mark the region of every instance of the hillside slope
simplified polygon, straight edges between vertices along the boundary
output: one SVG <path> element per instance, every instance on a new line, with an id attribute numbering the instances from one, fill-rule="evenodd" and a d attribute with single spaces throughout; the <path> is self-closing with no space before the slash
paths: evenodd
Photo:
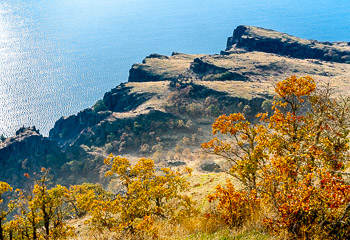
<path id="1" fill-rule="evenodd" d="M 350 45 L 346 42 L 332 43 L 301 39 L 287 34 L 256 27 L 239 26 L 233 31 L 233 36 L 228 38 L 226 49 L 219 54 L 209 55 L 204 54 L 194 55 L 174 53 L 170 56 L 152 54 L 144 59 L 142 63 L 134 64 L 130 70 L 128 82 L 121 84 L 107 93 L 91 108 L 86 109 L 73 116 L 63 117 L 57 121 L 48 138 L 43 138 L 40 144 L 55 143 L 59 152 L 55 150 L 49 153 L 45 150 L 35 151 L 37 143 L 29 144 L 22 148 L 16 148 L 16 159 L 20 164 L 32 157 L 33 152 L 36 156 L 48 154 L 62 155 L 61 160 L 50 167 L 58 169 L 57 178 L 64 183 L 90 181 L 102 181 L 103 170 L 102 159 L 110 153 L 135 156 L 151 156 L 161 165 L 179 165 L 188 163 L 201 143 L 211 137 L 211 124 L 218 115 L 234 112 L 243 111 L 252 117 L 259 111 L 268 111 L 274 92 L 274 83 L 291 75 L 309 75 L 318 81 L 328 83 L 337 88 L 338 94 L 350 94 L 350 88 Z M 0 165 L 7 169 L 18 169 L 18 163 L 11 165 L 8 160 L 14 153 L 0 159 Z M 8 152 L 19 140 L 13 138 L 0 146 L 0 151 Z M 42 157 L 37 157 L 33 166 L 46 164 Z M 2 180 L 14 178 L 0 172 Z"/>

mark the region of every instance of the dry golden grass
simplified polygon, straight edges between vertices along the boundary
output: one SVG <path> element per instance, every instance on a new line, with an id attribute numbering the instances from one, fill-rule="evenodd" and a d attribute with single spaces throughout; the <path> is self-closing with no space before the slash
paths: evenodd
<path id="1" fill-rule="evenodd" d="M 190 195 L 192 199 L 196 201 L 199 213 L 196 217 L 180 219 L 177 223 L 162 219 L 156 219 L 155 222 L 157 237 L 161 240 L 173 240 L 216 239 L 276 239 L 276 236 L 271 236 L 263 230 L 262 219 L 271 212 L 266 206 L 261 211 L 257 212 L 241 227 L 231 229 L 222 221 L 218 218 L 207 218 L 203 216 L 211 207 L 206 198 L 208 194 L 213 192 L 215 187 L 219 184 L 225 184 L 227 178 L 230 178 L 236 185 L 238 189 L 241 186 L 231 176 L 226 173 L 214 173 L 202 174 L 198 173 L 186 178 L 191 183 L 190 190 L 186 194 Z M 85 223 L 88 217 L 71 221 L 70 224 L 76 228 L 76 237 L 71 239 L 96 240 L 119 239 L 123 240 L 140 239 L 151 239 L 150 236 L 133 236 L 109 231 L 99 232 L 91 230 Z M 281 235 L 278 239 L 284 239 Z"/>
<path id="2" fill-rule="evenodd" d="M 141 67 L 145 71 L 149 72 L 152 76 L 160 76 L 164 79 L 176 78 L 180 75 L 187 75 L 187 71 L 190 67 L 190 66 L 194 59 L 205 55 L 201 54 L 193 55 L 177 53 L 177 54 L 168 57 L 166 56 L 158 58 L 157 57 L 151 58 L 147 58 L 144 60 L 145 64 L 135 64 L 132 68 L 137 68 Z"/>
<path id="3" fill-rule="evenodd" d="M 209 204 L 207 200 L 207 196 L 215 191 L 215 187 L 219 184 L 224 185 L 227 179 L 229 179 L 240 189 L 240 183 L 226 173 L 222 172 L 223 173 L 209 173 L 205 174 L 201 173 L 198 173 L 187 178 L 186 180 L 190 182 L 190 190 L 186 194 L 190 196 L 193 200 L 197 202 L 197 206 L 200 211 L 204 212 L 209 208 Z"/>
<path id="4" fill-rule="evenodd" d="M 179 240 L 212 239 L 264 239 L 268 240 L 273 239 L 288 239 L 284 236 L 274 236 L 267 233 L 261 224 L 262 216 L 261 212 L 259 212 L 254 215 L 252 219 L 240 227 L 231 229 L 219 219 L 215 218 L 206 218 L 201 214 L 196 217 L 183 219 L 179 222 L 175 223 L 165 220 L 158 219 L 155 223 L 157 229 L 156 234 L 157 238 L 152 239 L 167 240 Z M 99 232 L 91 230 L 83 223 L 83 220 L 79 220 L 75 222 L 77 229 L 77 236 L 71 239 L 96 240 L 119 239 L 123 240 L 140 239 L 151 239 L 151 237 L 147 235 L 141 236 L 143 235 L 134 236 L 136 235 L 126 235 L 122 233 L 117 233 L 109 231 Z"/>
<path id="5" fill-rule="evenodd" d="M 342 94 L 350 92 L 350 83 L 349 78 L 350 64 L 330 62 L 310 59 L 299 59 L 281 56 L 275 54 L 260 52 L 234 52 L 229 55 L 198 55 L 176 54 L 177 55 L 161 58 L 146 58 L 145 63 L 135 65 L 134 68 L 139 68 L 151 75 L 166 79 L 186 78 L 191 79 L 197 84 L 202 85 L 214 90 L 227 93 L 235 97 L 241 97 L 251 99 L 262 94 L 267 95 L 274 95 L 274 83 L 292 75 L 303 76 L 308 75 L 321 82 L 331 83 L 332 87 L 340 87 L 338 91 Z M 144 104 L 146 107 L 140 106 L 139 111 L 148 107 L 161 110 L 165 100 L 170 92 L 169 85 L 169 81 L 161 81 L 159 82 L 144 82 L 140 83 L 132 82 L 126 83 L 126 86 L 132 87 L 132 92 L 145 93 L 154 93 L 156 96 Z M 239 74 L 246 77 L 247 81 L 230 80 L 226 81 L 203 81 L 208 75 L 201 80 L 193 72 L 190 67 L 195 58 L 201 58 L 202 61 L 219 68 L 225 68 L 230 72 Z"/>

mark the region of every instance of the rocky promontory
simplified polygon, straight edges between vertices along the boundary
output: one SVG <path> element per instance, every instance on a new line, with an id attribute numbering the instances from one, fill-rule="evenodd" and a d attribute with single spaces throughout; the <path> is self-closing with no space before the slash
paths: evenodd
<path id="1" fill-rule="evenodd" d="M 233 31 L 233 36 L 228 38 L 226 50 L 224 53 L 228 54 L 236 49 L 243 49 L 249 51 L 257 51 L 277 54 L 283 56 L 289 56 L 294 58 L 307 59 L 315 59 L 334 62 L 345 63 L 350 63 L 350 48 L 348 42 L 321 42 L 314 40 L 307 40 L 295 37 L 287 34 L 261 28 L 248 26 L 239 26 Z"/>
<path id="2" fill-rule="evenodd" d="M 23 127 L 16 131 L 15 136 L 6 139 L 0 143 L 0 179 L 5 180 L 9 183 L 15 186 L 23 186 L 23 182 L 21 181 L 24 177 L 24 173 L 28 173 L 32 177 L 34 172 L 40 172 L 41 167 L 51 168 L 53 174 L 57 173 L 57 170 L 61 167 L 65 160 L 65 155 L 58 146 L 56 142 L 46 137 L 43 137 L 35 127 L 29 127 L 27 128 Z"/>
<path id="3" fill-rule="evenodd" d="M 287 34 L 256 27 L 239 26 L 233 31 L 233 36 L 228 38 L 226 50 L 217 55 L 174 53 L 170 56 L 152 54 L 145 58 L 142 63 L 134 64 L 130 70 L 128 82 L 121 84 L 105 94 L 93 107 L 84 110 L 73 116 L 63 117 L 57 121 L 48 138 L 44 138 L 34 129 L 21 130 L 16 136 L 6 139 L 0 146 L 0 179 L 19 179 L 23 170 L 18 173 L 8 173 L 6 169 L 35 169 L 41 165 L 60 169 L 62 182 L 68 183 L 78 178 L 87 181 L 97 180 L 103 171 L 102 159 L 109 154 L 152 157 L 159 164 L 165 165 L 193 160 L 193 153 L 198 151 L 200 144 L 211 137 L 211 124 L 218 115 L 242 111 L 253 119 L 256 112 L 269 111 L 274 93 L 274 83 L 291 75 L 303 76 L 308 75 L 321 82 L 328 83 L 336 89 L 336 94 L 350 94 L 349 70 L 350 43 L 342 42 L 332 43 L 301 39 Z M 47 160 L 47 156 L 64 156 L 64 160 Z M 37 159 L 34 164 L 31 159 Z"/>

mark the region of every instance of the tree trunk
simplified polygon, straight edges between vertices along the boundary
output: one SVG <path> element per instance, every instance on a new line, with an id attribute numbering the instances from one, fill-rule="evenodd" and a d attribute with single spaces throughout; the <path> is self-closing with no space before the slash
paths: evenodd
<path id="1" fill-rule="evenodd" d="M 45 238 L 48 239 L 49 239 L 49 233 L 50 235 L 49 228 L 49 218 L 50 217 L 46 216 L 44 218 L 44 223 L 46 235 Z"/>
<path id="2" fill-rule="evenodd" d="M 3 231 L 2 223 L 2 219 L 0 219 L 0 240 L 4 240 Z"/>

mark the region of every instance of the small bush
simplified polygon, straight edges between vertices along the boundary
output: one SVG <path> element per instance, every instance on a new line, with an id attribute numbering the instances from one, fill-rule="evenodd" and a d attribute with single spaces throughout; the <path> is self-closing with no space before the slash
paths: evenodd
<path id="1" fill-rule="evenodd" d="M 214 208 L 211 213 L 206 214 L 207 217 L 219 217 L 227 224 L 231 227 L 237 227 L 248 221 L 252 215 L 253 212 L 258 210 L 260 205 L 260 201 L 257 197 L 257 193 L 254 191 L 250 192 L 242 191 L 237 191 L 234 187 L 230 180 L 227 180 L 225 187 L 218 185 L 215 193 L 208 196 L 209 203 L 217 202 L 217 204 Z"/>

